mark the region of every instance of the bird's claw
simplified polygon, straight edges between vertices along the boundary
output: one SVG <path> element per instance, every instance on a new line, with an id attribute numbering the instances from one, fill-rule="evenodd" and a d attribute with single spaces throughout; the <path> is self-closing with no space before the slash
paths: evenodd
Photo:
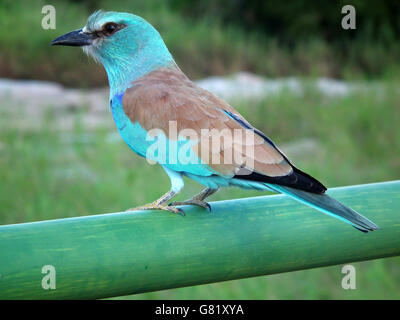
<path id="1" fill-rule="evenodd" d="M 212 211 L 211 206 L 207 202 L 200 200 L 193 199 L 189 200 L 180 202 L 172 202 L 167 206 L 172 206 L 174 207 L 180 205 L 193 205 L 201 207 L 205 209 L 208 209 L 210 213 Z"/>
<path id="2" fill-rule="evenodd" d="M 145 205 L 133 208 L 131 208 L 125 211 L 149 210 L 162 210 L 174 213 L 175 214 L 179 214 L 183 216 L 185 216 L 185 213 L 183 209 L 175 207 L 175 206 L 164 205 L 154 204 L 148 204 L 150 205 Z"/>

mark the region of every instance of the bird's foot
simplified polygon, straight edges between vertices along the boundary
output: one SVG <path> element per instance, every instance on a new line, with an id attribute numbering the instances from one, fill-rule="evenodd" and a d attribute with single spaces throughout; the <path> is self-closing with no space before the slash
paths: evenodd
<path id="1" fill-rule="evenodd" d="M 211 213 L 211 206 L 206 202 L 205 201 L 193 198 L 188 200 L 180 202 L 173 202 L 168 205 L 174 207 L 180 205 L 193 205 L 201 207 L 205 209 L 208 209 Z"/>
<path id="2" fill-rule="evenodd" d="M 169 206 L 188 205 L 193 205 L 201 207 L 210 211 L 212 210 L 210 204 L 205 201 L 204 200 L 211 195 L 218 191 L 218 187 L 217 189 L 209 188 L 205 188 L 205 189 L 201 191 L 201 192 L 190 199 L 186 200 L 182 202 L 173 202 L 169 204 Z"/>
<path id="3" fill-rule="evenodd" d="M 154 203 L 150 203 L 145 205 L 133 208 L 131 208 L 125 211 L 149 210 L 162 210 L 174 213 L 175 214 L 179 214 L 183 216 L 185 216 L 185 214 L 183 210 L 174 206 L 170 206 L 163 204 Z"/>

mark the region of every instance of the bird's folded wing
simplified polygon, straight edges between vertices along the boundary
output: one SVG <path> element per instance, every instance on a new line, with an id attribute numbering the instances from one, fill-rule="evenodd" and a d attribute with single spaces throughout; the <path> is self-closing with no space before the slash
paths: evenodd
<path id="1" fill-rule="evenodd" d="M 170 134 L 171 128 L 175 126 L 179 137 L 186 136 L 194 141 L 192 148 L 206 165 L 219 174 L 226 177 L 232 177 L 239 174 L 247 174 L 254 172 L 271 177 L 277 177 L 289 175 L 293 170 L 292 165 L 278 148 L 268 139 L 253 127 L 235 110 L 224 101 L 193 83 L 178 68 L 163 68 L 147 75 L 134 82 L 132 87 L 125 92 L 123 99 L 124 112 L 133 123 L 137 122 L 147 131 L 154 129 L 161 129 L 169 139 L 177 139 Z"/>

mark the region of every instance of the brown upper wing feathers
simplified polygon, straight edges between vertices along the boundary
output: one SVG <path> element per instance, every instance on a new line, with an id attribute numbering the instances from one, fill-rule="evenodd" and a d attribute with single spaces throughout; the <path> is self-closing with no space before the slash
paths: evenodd
<path id="1" fill-rule="evenodd" d="M 279 150 L 251 130 L 247 130 L 239 123 L 227 115 L 223 110 L 229 111 L 247 124 L 246 120 L 228 104 L 211 93 L 199 87 L 191 81 L 175 66 L 154 71 L 134 82 L 132 87 L 127 90 L 123 98 L 124 112 L 132 122 L 139 122 L 142 127 L 148 131 L 152 129 L 161 129 L 171 140 L 175 137 L 169 137 L 169 127 L 170 121 L 176 121 L 176 128 L 178 133 L 185 129 L 192 129 L 197 133 L 198 143 L 192 148 L 206 164 L 224 176 L 234 176 L 242 166 L 252 171 L 256 171 L 267 176 L 283 176 L 292 172 L 292 167 Z M 224 146 L 224 139 L 221 138 L 220 146 L 211 145 L 207 137 L 214 128 L 218 133 L 229 132 L 233 142 Z M 232 157 L 230 164 L 227 155 L 237 155 Z"/>

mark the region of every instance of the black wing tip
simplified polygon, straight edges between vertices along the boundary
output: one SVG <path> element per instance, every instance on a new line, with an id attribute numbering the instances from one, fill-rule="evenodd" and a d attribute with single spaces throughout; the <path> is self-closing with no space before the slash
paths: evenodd
<path id="1" fill-rule="evenodd" d="M 243 175 L 235 175 L 234 178 L 238 179 L 254 181 L 259 182 L 276 184 L 301 190 L 316 194 L 324 194 L 327 189 L 324 185 L 314 178 L 293 166 L 293 171 L 289 174 L 285 176 L 281 176 L 273 177 L 267 176 L 254 171 L 249 174 Z"/>
<path id="2" fill-rule="evenodd" d="M 292 166 L 293 168 L 293 172 L 297 172 L 295 173 L 301 177 L 301 178 L 313 186 L 310 188 L 316 191 L 315 193 L 324 194 L 327 189 L 322 183 L 310 175 L 302 171 L 294 166 Z"/>

